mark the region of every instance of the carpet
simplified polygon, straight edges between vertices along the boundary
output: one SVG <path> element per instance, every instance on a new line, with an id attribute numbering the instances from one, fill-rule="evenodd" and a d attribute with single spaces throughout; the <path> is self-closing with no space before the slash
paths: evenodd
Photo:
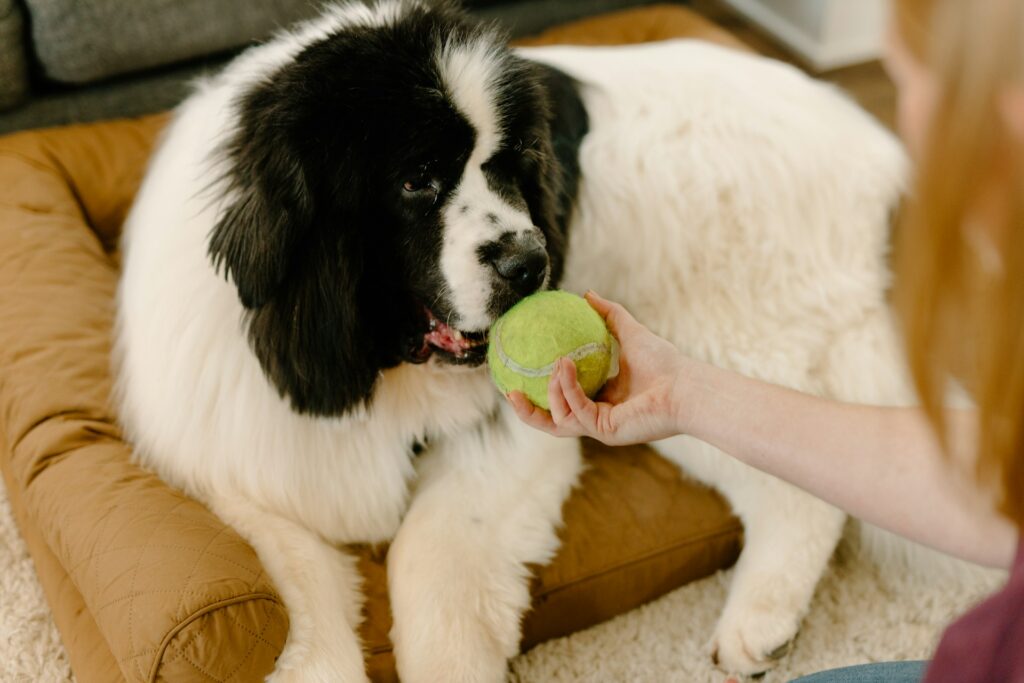
<path id="1" fill-rule="evenodd" d="M 790 654 L 762 679 L 762 683 L 785 682 L 802 675 L 841 666 L 880 661 L 927 659 L 937 644 L 943 629 L 950 621 L 1003 584 L 1007 575 L 1001 571 L 975 570 L 960 574 L 948 573 L 948 565 L 932 579 L 893 568 L 881 568 L 854 549 L 855 527 L 851 524 L 819 586 Z M 732 570 L 727 570 L 683 587 L 655 601 L 591 629 L 537 647 L 513 661 L 513 680 L 523 683 L 613 682 L 720 683 L 727 677 L 712 666 L 705 648 L 726 595 Z"/>
<path id="2" fill-rule="evenodd" d="M 769 683 L 832 667 L 874 661 L 927 658 L 946 623 L 1000 585 L 1005 575 L 1000 572 L 973 573 L 969 577 L 924 579 L 895 569 L 882 570 L 853 550 L 851 542 L 844 539 L 820 585 L 791 654 L 761 681 Z M 513 660 L 509 680 L 518 683 L 722 682 L 726 677 L 711 666 L 704 647 L 725 597 L 730 575 L 728 570 L 681 588 L 640 608 L 591 629 L 541 645 Z M 0 484 L 0 683 L 73 681 L 69 663 L 34 572 L 32 561 L 15 525 L 4 489 Z"/>
<path id="3" fill-rule="evenodd" d="M 0 479 L 0 683 L 53 683 L 74 680 L 70 672 L 69 661 L 49 612 L 41 587 L 36 577 L 33 562 L 15 524 L 4 484 Z"/>

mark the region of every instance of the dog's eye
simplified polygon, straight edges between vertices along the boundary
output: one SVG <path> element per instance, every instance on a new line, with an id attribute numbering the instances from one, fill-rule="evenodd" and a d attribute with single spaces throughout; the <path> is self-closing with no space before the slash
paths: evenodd
<path id="1" fill-rule="evenodd" d="M 403 192 L 408 195 L 427 196 L 433 195 L 435 199 L 440 193 L 441 185 L 438 179 L 427 176 L 421 176 L 406 180 L 403 184 Z"/>

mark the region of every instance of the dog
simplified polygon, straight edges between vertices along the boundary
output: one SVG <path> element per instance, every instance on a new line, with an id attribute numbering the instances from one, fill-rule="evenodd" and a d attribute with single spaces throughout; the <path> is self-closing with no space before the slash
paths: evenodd
<path id="1" fill-rule="evenodd" d="M 500 681 L 519 646 L 521 616 L 530 604 L 528 565 L 545 563 L 556 553 L 561 508 L 583 468 L 578 441 L 535 432 L 519 423 L 482 368 L 489 324 L 522 297 L 543 288 L 592 289 L 620 302 L 685 353 L 766 380 L 844 400 L 898 404 L 909 396 L 885 296 L 889 213 L 903 186 L 905 159 L 895 140 L 845 97 L 790 67 L 724 47 L 686 40 L 636 46 L 509 49 L 499 31 L 473 22 L 452 4 L 385 0 L 374 5 L 346 2 L 251 49 L 196 86 L 163 135 L 126 222 L 115 348 L 119 412 L 139 463 L 206 504 L 252 544 L 288 608 L 291 628 L 271 681 L 365 681 L 358 628 L 360 576 L 342 544 L 392 542 L 388 560 L 397 665 L 403 681 Z M 749 674 L 767 670 L 792 640 L 845 523 L 843 512 L 685 436 L 654 444 L 663 455 L 725 493 L 745 525 L 745 545 L 708 652 L 726 671 Z"/>

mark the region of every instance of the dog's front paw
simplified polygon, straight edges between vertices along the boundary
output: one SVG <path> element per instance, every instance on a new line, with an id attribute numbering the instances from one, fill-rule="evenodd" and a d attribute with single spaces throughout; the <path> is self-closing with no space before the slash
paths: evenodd
<path id="1" fill-rule="evenodd" d="M 450 550 L 434 565 L 425 560 L 438 555 L 436 549 L 423 547 L 420 542 L 429 536 L 422 534 L 415 537 L 405 536 L 405 543 L 394 543 L 389 554 L 389 581 L 394 621 L 391 632 L 398 673 L 403 683 L 502 683 L 507 679 L 508 659 L 519 653 L 520 619 L 530 600 L 528 582 L 513 563 L 503 563 L 480 549 Z"/>
<path id="2" fill-rule="evenodd" d="M 282 655 L 275 670 L 265 679 L 267 683 L 368 683 L 365 666 L 361 659 L 357 662 L 347 661 L 343 658 L 323 656 L 289 657 Z"/>
<path id="3" fill-rule="evenodd" d="M 516 582 L 504 593 L 464 579 L 455 590 L 444 591 L 440 586 L 428 591 L 421 587 L 408 593 L 396 589 L 400 582 L 393 583 L 392 591 L 395 619 L 391 634 L 398 672 L 403 683 L 503 683 L 507 677 L 508 659 L 517 653 L 520 637 L 518 600 L 511 603 L 505 599 L 510 594 L 525 593 L 525 587 Z"/>
<path id="4" fill-rule="evenodd" d="M 773 668 L 776 662 L 790 651 L 799 628 L 800 616 L 791 611 L 762 607 L 748 607 L 723 614 L 711 643 L 711 659 L 716 666 L 725 672 L 753 676 L 764 673 Z"/>
<path id="5" fill-rule="evenodd" d="M 405 653 L 398 665 L 402 683 L 504 683 L 507 679 L 508 666 L 506 656 L 495 650 L 481 650 L 477 646 L 466 643 L 468 647 L 461 650 L 454 648 L 436 652 Z"/>

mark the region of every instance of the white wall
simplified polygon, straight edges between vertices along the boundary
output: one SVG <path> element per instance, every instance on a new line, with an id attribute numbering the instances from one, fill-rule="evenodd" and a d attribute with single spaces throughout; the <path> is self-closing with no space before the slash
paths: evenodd
<path id="1" fill-rule="evenodd" d="M 726 3 L 768 32 L 803 58 L 815 69 L 826 70 L 877 58 L 881 53 L 888 13 L 888 0 L 725 0 Z"/>

